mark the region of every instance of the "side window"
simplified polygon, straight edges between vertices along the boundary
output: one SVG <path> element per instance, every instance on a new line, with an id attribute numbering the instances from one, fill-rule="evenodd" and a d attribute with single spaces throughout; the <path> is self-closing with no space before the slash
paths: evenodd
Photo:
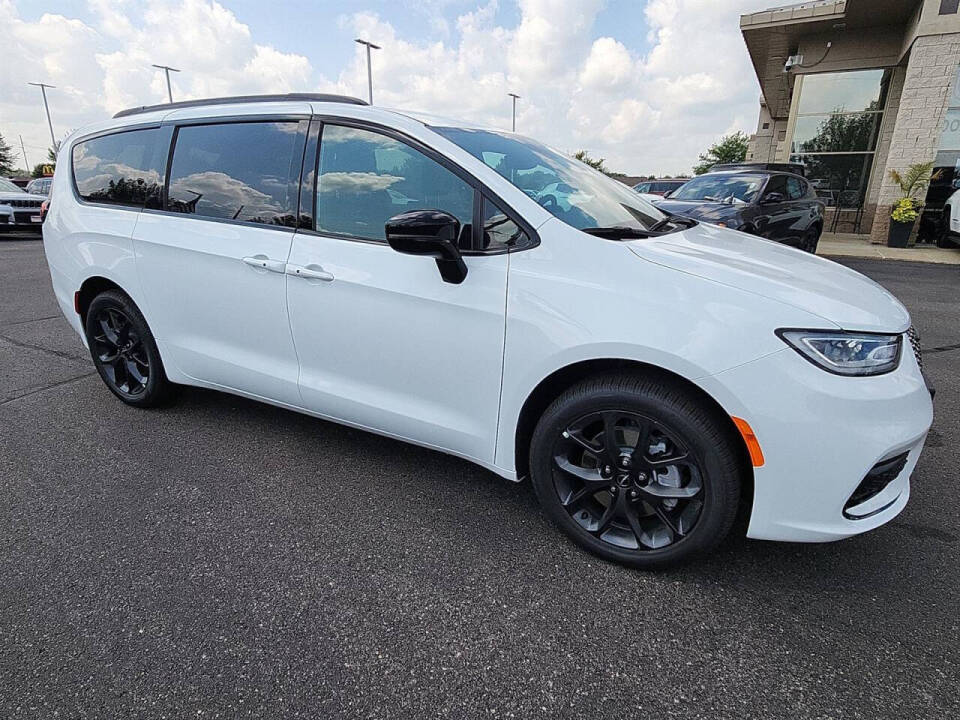
<path id="1" fill-rule="evenodd" d="M 492 201 L 484 197 L 483 202 L 483 226 L 482 249 L 486 251 L 499 251 L 526 244 L 529 238 L 525 232 L 505 213 Z"/>
<path id="2" fill-rule="evenodd" d="M 781 175 L 772 175 L 769 179 L 766 187 L 764 191 L 764 197 L 768 196 L 772 193 L 780 193 L 786 200 L 787 196 L 787 186 L 785 176 Z"/>
<path id="3" fill-rule="evenodd" d="M 296 220 L 299 172 L 302 147 L 296 121 L 280 122 L 245 122 L 184 126 L 178 127 L 171 166 L 167 210 L 207 217 L 295 227 Z"/>
<path id="4" fill-rule="evenodd" d="M 789 177 L 786 179 L 787 191 L 787 197 L 791 200 L 798 200 L 804 197 L 806 193 L 805 183 L 800 178 L 794 177 Z"/>
<path id="5" fill-rule="evenodd" d="M 649 193 L 651 188 L 651 183 L 642 183 L 634 188 L 637 192 L 644 193 Z"/>
<path id="6" fill-rule="evenodd" d="M 159 128 L 120 132 L 91 139 L 75 144 L 72 151 L 72 170 L 77 191 L 81 198 L 87 201 L 157 209 L 161 207 L 162 185 L 162 156 L 166 154 L 157 146 L 163 136 Z"/>
<path id="7" fill-rule="evenodd" d="M 373 240 L 385 241 L 384 227 L 388 219 L 403 212 L 422 209 L 434 209 L 448 212 L 460 220 L 463 234 L 472 225 L 474 188 L 438 163 L 407 144 L 377 132 L 337 125 L 325 125 L 322 130 L 317 193 L 317 230 Z"/>

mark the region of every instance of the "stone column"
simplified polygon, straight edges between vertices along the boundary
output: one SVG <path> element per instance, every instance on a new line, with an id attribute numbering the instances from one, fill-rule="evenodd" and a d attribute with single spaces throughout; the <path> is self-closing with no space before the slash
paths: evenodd
<path id="1" fill-rule="evenodd" d="M 871 242 L 886 244 L 891 207 L 900 196 L 900 190 L 889 178 L 889 170 L 895 169 L 903 174 L 910 165 L 934 160 L 944 124 L 948 104 L 960 59 L 960 33 L 917 36 L 910 53 L 900 102 L 880 183 L 876 212 L 871 231 Z M 878 163 L 884 159 L 877 155 Z"/>

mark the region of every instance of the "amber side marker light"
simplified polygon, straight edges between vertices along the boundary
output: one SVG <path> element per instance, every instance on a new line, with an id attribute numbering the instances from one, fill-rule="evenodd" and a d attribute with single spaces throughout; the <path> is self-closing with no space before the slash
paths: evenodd
<path id="1" fill-rule="evenodd" d="M 750 456 L 751 462 L 754 467 L 763 467 L 765 460 L 758 439 L 747 421 L 738 417 L 730 416 L 739 431 L 747 447 Z"/>

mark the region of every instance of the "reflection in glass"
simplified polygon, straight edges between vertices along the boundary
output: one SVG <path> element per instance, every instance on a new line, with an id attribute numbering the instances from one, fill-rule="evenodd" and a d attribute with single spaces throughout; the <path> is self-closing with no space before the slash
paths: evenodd
<path id="1" fill-rule="evenodd" d="M 754 201 L 759 190 L 763 183 L 763 177 L 758 175 L 715 173 L 710 173 L 693 178 L 688 181 L 671 195 L 670 200 L 689 200 L 713 202 L 725 202 L 730 204 L 741 203 L 750 203 Z"/>
<path id="2" fill-rule="evenodd" d="M 294 152 L 297 142 L 298 123 L 294 122 L 256 123 L 231 123 L 182 127 L 178 130 L 171 168 L 167 209 L 176 212 L 258 223 L 295 226 L 299 159 Z"/>
<path id="3" fill-rule="evenodd" d="M 458 218 L 461 223 L 461 234 L 468 238 L 473 214 L 473 188 L 449 170 L 409 145 L 382 134 L 361 129 L 326 124 L 322 131 L 317 202 L 317 228 L 324 231 L 381 241 L 385 240 L 385 223 L 393 216 L 408 211 L 425 209 L 442 210 Z"/>
<path id="4" fill-rule="evenodd" d="M 868 151 L 875 149 L 880 125 L 882 117 L 882 113 L 860 113 L 858 114 L 816 115 L 798 117 L 795 128 L 791 150 L 795 153 Z"/>
<path id="5" fill-rule="evenodd" d="M 883 109 L 891 72 L 887 69 L 868 70 L 804 75 L 798 110 L 799 114 L 877 111 Z"/>
<path id="6" fill-rule="evenodd" d="M 620 226 L 647 229 L 667 216 L 627 186 L 578 161 L 560 154 L 534 141 L 511 134 L 503 134 L 491 131 L 449 127 L 434 127 L 433 129 L 485 163 L 561 220 L 577 229 Z"/>
<path id="7" fill-rule="evenodd" d="M 815 189 L 819 197 L 829 206 L 855 207 L 862 204 L 865 195 L 874 153 L 851 153 L 828 155 L 792 155 L 789 161 L 804 164 L 806 178 Z"/>
<path id="8" fill-rule="evenodd" d="M 162 178 L 159 166 L 154 165 L 157 143 L 160 137 L 160 129 L 147 129 L 115 133 L 74 144 L 72 155 L 74 179 L 80 196 L 86 201 L 157 209 L 161 207 Z"/>
<path id="9" fill-rule="evenodd" d="M 483 233 L 482 250 L 501 250 L 525 243 L 527 237 L 523 230 L 491 200 L 484 198 L 483 203 Z"/>

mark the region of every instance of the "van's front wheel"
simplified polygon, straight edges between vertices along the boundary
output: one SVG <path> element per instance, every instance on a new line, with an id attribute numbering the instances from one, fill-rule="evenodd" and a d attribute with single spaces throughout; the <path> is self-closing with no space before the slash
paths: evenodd
<path id="1" fill-rule="evenodd" d="M 111 290 L 97 295 L 90 304 L 85 321 L 85 331 L 92 358 L 100 377 L 110 390 L 125 403 L 139 407 L 153 407 L 164 404 L 172 397 L 174 387 L 167 379 L 154 338 L 142 314 L 129 297 L 119 291 Z"/>
<path id="2" fill-rule="evenodd" d="M 582 382 L 567 391 L 547 409 L 537 426 L 531 444 L 531 476 L 535 491 L 547 515 L 579 545 L 609 560 L 643 568 L 665 567 L 714 547 L 729 531 L 737 511 L 743 469 L 731 433 L 714 410 L 677 382 L 625 375 L 601 377 Z"/>

